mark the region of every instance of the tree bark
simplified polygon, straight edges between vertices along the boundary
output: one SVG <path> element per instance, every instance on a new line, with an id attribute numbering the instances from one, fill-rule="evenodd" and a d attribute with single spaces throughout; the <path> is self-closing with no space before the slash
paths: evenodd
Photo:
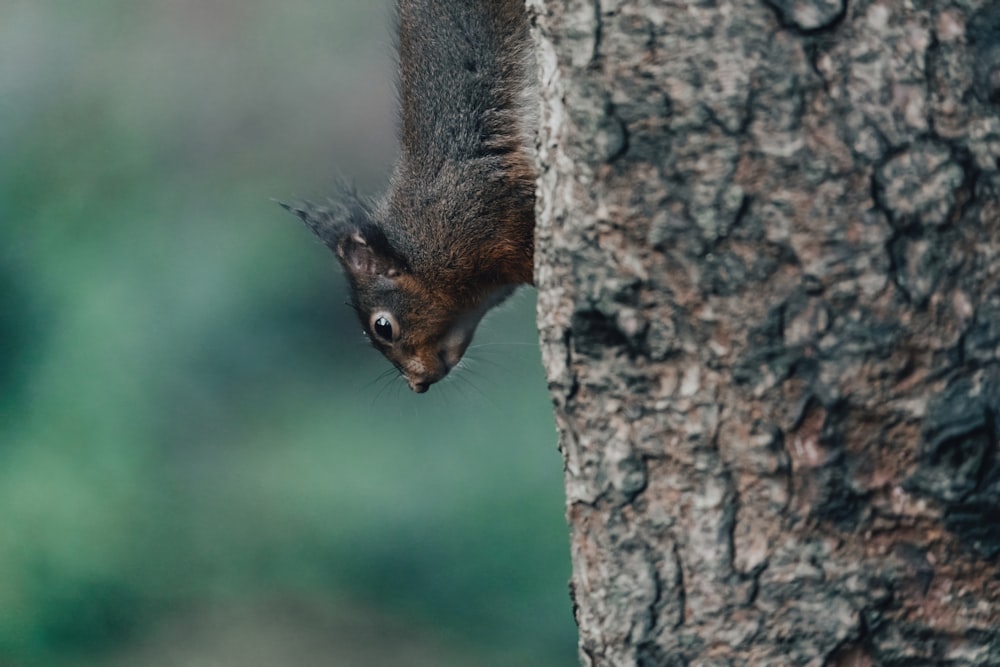
<path id="1" fill-rule="evenodd" d="M 538 48 L 542 99 L 536 274 L 543 355 L 561 436 L 573 563 L 572 590 L 584 665 L 1000 665 L 1000 4 L 993 0 L 529 0 Z"/>

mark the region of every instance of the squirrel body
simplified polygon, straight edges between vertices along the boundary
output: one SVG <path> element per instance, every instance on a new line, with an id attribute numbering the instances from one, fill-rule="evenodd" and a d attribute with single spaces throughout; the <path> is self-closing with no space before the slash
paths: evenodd
<path id="1" fill-rule="evenodd" d="M 397 4 L 399 81 L 401 108 L 400 153 L 385 196 L 373 202 L 347 188 L 326 206 L 306 205 L 289 207 L 337 254 L 349 281 L 352 303 L 370 340 L 405 377 L 411 389 L 420 394 L 445 376 L 461 359 L 481 318 L 522 284 L 533 283 L 535 171 L 527 109 L 533 73 L 531 44 L 523 0 L 399 0 Z"/>

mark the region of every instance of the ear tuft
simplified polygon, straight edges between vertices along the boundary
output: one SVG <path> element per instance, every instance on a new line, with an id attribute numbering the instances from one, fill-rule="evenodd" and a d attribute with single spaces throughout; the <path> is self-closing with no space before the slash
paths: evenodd
<path id="1" fill-rule="evenodd" d="M 297 217 L 311 229 L 316 236 L 334 251 L 344 234 L 369 224 L 370 216 L 368 203 L 359 198 L 353 188 L 342 188 L 341 196 L 334 200 L 329 200 L 326 205 L 319 205 L 308 202 L 300 202 L 293 205 L 278 201 L 280 206 Z"/>
<path id="2" fill-rule="evenodd" d="M 380 275 L 394 277 L 406 269 L 405 259 L 394 251 L 384 233 L 372 220 L 370 203 L 360 198 L 352 187 L 342 185 L 340 196 L 335 200 L 329 200 L 325 206 L 304 202 L 294 205 L 278 202 L 280 206 L 302 220 L 338 257 L 348 273 L 357 277 Z"/>

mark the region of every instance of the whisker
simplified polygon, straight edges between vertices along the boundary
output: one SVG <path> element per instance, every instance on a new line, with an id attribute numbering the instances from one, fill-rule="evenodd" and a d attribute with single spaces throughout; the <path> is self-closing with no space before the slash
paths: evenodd
<path id="1" fill-rule="evenodd" d="M 360 389 L 360 391 L 365 391 L 369 390 L 372 386 L 376 384 L 392 374 L 396 369 L 391 367 L 380 373 L 374 378 L 368 382 L 363 385 Z"/>
<path id="2" fill-rule="evenodd" d="M 443 381 L 436 384 L 437 391 L 431 390 L 434 396 L 432 399 L 438 407 L 447 407 L 448 403 L 446 392 L 451 392 L 452 386 L 450 382 Z"/>
<path id="3" fill-rule="evenodd" d="M 461 382 L 466 386 L 470 388 L 480 395 L 492 408 L 496 409 L 496 405 L 485 392 L 467 377 L 465 372 L 455 373 L 454 376 L 456 382 Z M 462 368 L 460 369 L 464 371 L 468 369 Z"/>
<path id="4" fill-rule="evenodd" d="M 509 367 L 502 364 L 492 359 L 476 357 L 469 357 L 462 361 L 468 361 L 468 364 L 464 367 L 472 369 L 470 368 L 477 364 L 482 364 L 489 365 L 490 367 L 505 371 L 509 370 Z"/>
<path id="5" fill-rule="evenodd" d="M 399 376 L 399 371 L 396 367 L 391 367 L 379 375 L 375 380 L 381 382 L 381 386 L 372 399 L 373 404 L 379 400 L 387 390 L 394 387 L 398 388 L 398 383 L 394 382 L 395 378 Z"/>
<path id="6" fill-rule="evenodd" d="M 481 372 L 475 368 L 476 364 L 481 363 L 488 364 L 491 366 L 505 370 L 500 364 L 491 360 L 468 358 L 468 357 L 461 360 L 457 367 L 463 374 L 467 374 L 491 382 L 495 384 L 495 379 L 490 375 Z"/>

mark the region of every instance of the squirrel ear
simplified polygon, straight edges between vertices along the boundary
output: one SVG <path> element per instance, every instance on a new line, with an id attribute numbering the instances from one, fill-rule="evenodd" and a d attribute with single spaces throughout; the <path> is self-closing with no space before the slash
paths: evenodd
<path id="1" fill-rule="evenodd" d="M 284 208 L 298 217 L 330 248 L 335 252 L 346 270 L 353 275 L 382 275 L 394 277 L 406 269 L 406 263 L 392 248 L 382 231 L 372 223 L 368 206 L 350 189 L 345 192 L 345 202 L 331 202 L 329 206 L 320 207 L 309 203 L 304 203 L 294 206 L 278 202 Z"/>
<path id="2" fill-rule="evenodd" d="M 347 271 L 353 274 L 359 274 L 371 276 L 378 275 L 393 277 L 399 275 L 401 269 L 394 257 L 390 254 L 380 253 L 378 249 L 384 239 L 378 239 L 372 244 L 360 229 L 354 228 L 340 238 L 335 248 L 336 254 Z"/>

